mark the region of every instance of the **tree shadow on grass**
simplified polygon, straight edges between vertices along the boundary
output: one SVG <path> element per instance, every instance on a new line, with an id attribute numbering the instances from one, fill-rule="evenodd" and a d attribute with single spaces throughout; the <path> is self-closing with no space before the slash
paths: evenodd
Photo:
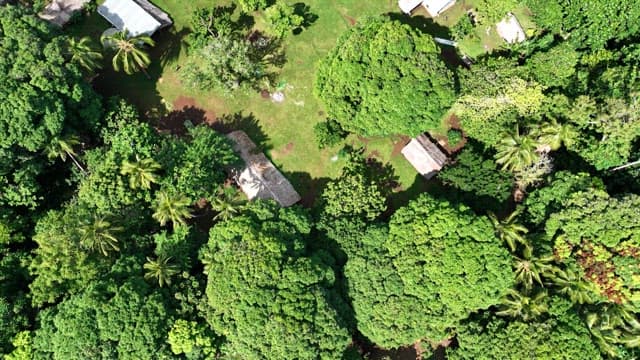
<path id="1" fill-rule="evenodd" d="M 293 35 L 299 35 L 302 31 L 306 29 L 316 22 L 319 17 L 315 14 L 311 12 L 310 6 L 301 2 L 293 4 L 294 14 L 300 16 L 304 19 L 302 25 L 298 28 L 293 30 Z"/>
<path id="2" fill-rule="evenodd" d="M 160 118 L 154 122 L 154 125 L 158 131 L 178 136 L 182 136 L 186 135 L 187 131 L 185 124 L 190 123 L 194 125 L 199 125 L 204 123 L 208 123 L 212 119 L 208 119 L 206 112 L 202 109 L 194 106 L 187 106 L 179 110 L 173 110 Z"/>
<path id="3" fill-rule="evenodd" d="M 312 208 L 315 204 L 318 197 L 330 179 L 325 177 L 317 178 L 312 178 L 309 173 L 301 172 L 286 172 L 282 171 L 283 175 L 289 180 L 301 197 L 300 205 L 307 208 Z"/>
<path id="4" fill-rule="evenodd" d="M 209 124 L 217 131 L 225 134 L 237 130 L 242 130 L 248 135 L 261 151 L 265 152 L 272 149 L 269 138 L 263 129 L 261 125 L 253 113 L 245 114 L 241 112 L 239 112 L 232 114 L 225 114 Z"/>
<path id="5" fill-rule="evenodd" d="M 158 46 L 151 51 L 151 54 L 154 58 L 159 60 L 160 64 L 163 69 L 167 66 L 175 62 L 186 48 L 186 44 L 183 39 L 189 34 L 189 30 L 185 28 L 177 32 L 173 27 L 167 31 L 163 31 L 157 36 L 156 43 Z"/>

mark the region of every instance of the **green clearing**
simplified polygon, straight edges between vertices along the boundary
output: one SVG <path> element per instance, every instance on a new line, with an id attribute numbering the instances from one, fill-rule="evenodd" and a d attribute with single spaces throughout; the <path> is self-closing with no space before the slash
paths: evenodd
<path id="1" fill-rule="evenodd" d="M 263 147 L 276 166 L 289 178 L 309 205 L 323 183 L 339 174 L 343 161 L 330 159 L 338 154 L 342 144 L 330 149 L 318 150 L 314 139 L 313 126 L 326 117 L 322 106 L 312 93 L 317 63 L 333 48 L 339 36 L 362 17 L 387 13 L 430 34 L 445 36 L 448 31 L 446 27 L 455 23 L 459 17 L 465 14 L 467 4 L 460 2 L 435 21 L 427 18 L 420 8 L 411 18 L 400 14 L 395 0 L 364 2 L 356 0 L 305 0 L 312 13 L 318 16 L 317 20 L 298 35 L 291 35 L 285 39 L 283 45 L 288 60 L 280 72 L 279 78 L 285 85 L 285 102 L 276 103 L 256 92 L 239 91 L 229 95 L 214 91 L 205 92 L 183 87 L 178 76 L 179 67 L 186 57 L 184 38 L 188 33 L 190 16 L 198 7 L 228 5 L 229 1 L 194 0 L 187 2 L 175 0 L 156 0 L 154 3 L 168 13 L 174 21 L 174 26 L 154 34 L 157 45 L 151 52 L 154 62 L 148 70 L 149 79 L 143 73 L 130 76 L 112 71 L 109 63 L 105 60 L 105 70 L 93 81 L 96 88 L 106 95 L 120 95 L 137 105 L 152 124 L 172 109 L 175 102 L 182 104 L 186 102 L 202 111 L 199 116 L 206 114 L 209 121 L 231 113 L 241 120 L 228 127 L 243 129 Z M 429 186 L 404 159 L 396 148 L 399 136 L 383 139 L 348 139 L 347 143 L 357 147 L 365 146 L 369 155 L 393 165 L 400 181 L 393 203 L 400 203 Z M 95 13 L 68 28 L 73 35 L 89 35 L 97 40 L 109 24 Z M 257 30 L 265 28 L 262 12 L 252 14 Z"/>

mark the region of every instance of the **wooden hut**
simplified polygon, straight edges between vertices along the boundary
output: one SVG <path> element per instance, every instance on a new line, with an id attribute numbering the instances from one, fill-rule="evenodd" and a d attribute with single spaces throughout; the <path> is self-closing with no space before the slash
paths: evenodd
<path id="1" fill-rule="evenodd" d="M 427 134 L 423 134 L 413 139 L 403 148 L 401 152 L 404 156 L 421 175 L 427 179 L 431 178 L 447 163 L 447 155 Z"/>
<path id="2" fill-rule="evenodd" d="M 233 131 L 226 136 L 233 141 L 233 148 L 243 160 L 245 164 L 244 168 L 237 169 L 236 182 L 250 200 L 257 198 L 275 200 L 281 207 L 288 207 L 298 202 L 301 198 L 291 184 L 284 176 L 262 152 L 258 149 L 256 145 L 244 131 Z"/>

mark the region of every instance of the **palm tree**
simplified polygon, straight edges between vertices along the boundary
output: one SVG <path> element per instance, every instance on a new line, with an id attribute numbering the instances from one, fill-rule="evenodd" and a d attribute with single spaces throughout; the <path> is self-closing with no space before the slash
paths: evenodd
<path id="1" fill-rule="evenodd" d="M 144 45 L 154 46 L 155 42 L 147 35 L 129 36 L 129 31 L 125 30 L 102 36 L 101 41 L 104 46 L 113 48 L 115 52 L 112 62 L 115 71 L 124 70 L 125 73 L 132 74 L 138 71 L 143 71 L 148 76 L 145 69 L 150 65 L 151 61 L 149 55 L 144 49 Z"/>
<path id="2" fill-rule="evenodd" d="M 499 239 L 506 243 L 509 247 L 512 253 L 516 251 L 518 244 L 525 246 L 524 252 L 525 258 L 529 258 L 531 254 L 532 250 L 531 246 L 528 241 L 523 235 L 528 233 L 528 229 L 522 225 L 515 223 L 516 219 L 520 212 L 519 210 L 516 210 L 503 220 L 499 220 L 494 213 L 488 211 L 488 216 L 494 227 L 495 232 Z"/>
<path id="3" fill-rule="evenodd" d="M 531 290 L 533 288 L 534 282 L 541 286 L 544 286 L 542 278 L 553 274 L 556 268 L 551 264 L 555 261 L 553 256 L 544 256 L 546 257 L 525 259 L 515 258 L 514 267 L 514 272 L 516 283 L 522 284 L 527 290 Z"/>
<path id="4" fill-rule="evenodd" d="M 102 67 L 102 62 L 103 56 L 101 52 L 95 49 L 90 38 L 86 36 L 79 39 L 73 38 L 68 38 L 67 45 L 68 52 L 71 57 L 70 61 L 74 62 L 88 70 L 91 71 Z"/>
<path id="5" fill-rule="evenodd" d="M 548 308 L 547 301 L 548 297 L 546 291 L 542 291 L 531 297 L 523 294 L 513 289 L 509 289 L 508 293 L 501 299 L 501 302 L 498 306 L 499 311 L 495 312 L 497 316 L 506 316 L 516 318 L 520 318 L 524 321 L 530 321 L 548 312 Z"/>
<path id="6" fill-rule="evenodd" d="M 154 159 L 150 158 L 140 159 L 136 156 L 136 161 L 132 162 L 126 161 L 128 160 L 123 161 L 120 171 L 121 175 L 129 175 L 129 185 L 132 189 L 136 189 L 140 188 L 145 189 L 150 189 L 152 183 L 157 183 L 157 178 L 155 172 L 159 170 L 161 167 Z"/>
<path id="7" fill-rule="evenodd" d="M 186 219 L 191 218 L 192 216 L 189 210 L 189 206 L 191 205 L 191 201 L 186 197 L 179 195 L 171 195 L 164 191 L 160 191 L 157 196 L 155 206 L 155 212 L 152 216 L 163 226 L 170 221 L 176 226 L 176 224 L 182 225 L 186 225 Z"/>
<path id="8" fill-rule="evenodd" d="M 575 141 L 578 135 L 578 134 L 572 125 L 568 124 L 559 124 L 554 118 L 551 122 L 544 124 L 538 128 L 534 134 L 538 139 L 538 143 L 548 146 L 549 149 L 554 151 L 559 149 L 563 144 L 566 146 L 571 146 Z"/>
<path id="9" fill-rule="evenodd" d="M 87 249 L 94 251 L 99 250 L 104 256 L 108 256 L 110 251 L 119 251 L 118 242 L 117 238 L 112 234 L 122 230 L 122 228 L 112 226 L 111 223 L 102 218 L 93 218 L 90 222 L 83 224 L 79 227 L 80 240 L 80 244 Z"/>
<path id="10" fill-rule="evenodd" d="M 177 266 L 170 263 L 171 257 L 167 257 L 163 255 L 161 255 L 154 260 L 148 257 L 147 258 L 147 262 L 142 266 L 146 271 L 144 277 L 146 280 L 155 279 L 158 283 L 160 287 L 171 284 L 171 278 L 179 272 L 179 270 Z"/>
<path id="11" fill-rule="evenodd" d="M 243 204 L 237 191 L 231 187 L 227 187 L 229 188 L 219 189 L 217 196 L 214 200 L 211 205 L 213 210 L 217 212 L 213 219 L 225 221 L 230 219 L 235 216 L 241 211 Z"/>
<path id="12" fill-rule="evenodd" d="M 586 314 L 585 321 L 593 337 L 603 352 L 614 358 L 619 357 L 618 345 L 622 345 L 631 348 L 640 346 L 640 324 L 634 311 L 627 306 L 615 304 L 608 304 L 593 310 L 593 311 Z"/>
<path id="13" fill-rule="evenodd" d="M 496 163 L 502 164 L 502 170 L 519 171 L 536 162 L 539 157 L 537 150 L 539 144 L 532 137 L 520 135 L 518 129 L 516 128 L 516 134 L 505 134 L 496 146 L 497 151 L 496 158 Z"/>
<path id="14" fill-rule="evenodd" d="M 593 304 L 597 300 L 596 295 L 598 292 L 594 284 L 584 280 L 573 270 L 569 269 L 563 270 L 556 268 L 555 271 L 547 275 L 547 277 L 551 282 L 551 283 L 557 287 L 557 291 L 562 294 L 567 295 L 574 304 Z"/>
<path id="15" fill-rule="evenodd" d="M 48 159 L 52 160 L 59 157 L 62 161 L 66 161 L 67 157 L 71 159 L 81 172 L 86 175 L 86 171 L 81 165 L 76 158 L 77 155 L 73 148 L 77 145 L 81 143 L 78 137 L 74 135 L 69 135 L 65 137 L 54 137 L 49 144 L 45 147 L 44 151 Z"/>

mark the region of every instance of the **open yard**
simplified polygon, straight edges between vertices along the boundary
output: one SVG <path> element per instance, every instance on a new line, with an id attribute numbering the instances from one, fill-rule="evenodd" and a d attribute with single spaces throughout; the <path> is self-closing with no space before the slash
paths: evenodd
<path id="1" fill-rule="evenodd" d="M 184 38 L 188 33 L 191 14 L 199 7 L 227 5 L 230 1 L 216 1 L 194 0 L 187 2 L 175 0 L 157 0 L 153 2 L 172 16 L 175 25 L 154 35 L 157 45 L 152 51 L 153 63 L 148 72 L 149 77 L 143 74 L 129 75 L 113 72 L 107 63 L 102 75 L 94 80 L 94 84 L 103 94 L 120 94 L 139 106 L 149 121 L 161 128 L 176 128 L 186 119 L 196 122 L 205 121 L 224 130 L 241 129 L 247 131 L 292 182 L 309 206 L 324 182 L 338 175 L 342 165 L 341 158 L 335 159 L 342 145 L 329 149 L 319 150 L 314 139 L 313 126 L 327 117 L 323 109 L 313 94 L 313 84 L 317 64 L 335 44 L 340 35 L 364 16 L 390 13 L 394 17 L 432 35 L 447 36 L 446 26 L 464 13 L 464 0 L 435 22 L 420 11 L 410 18 L 400 13 L 395 0 L 364 2 L 356 0 L 308 0 L 304 2 L 318 19 L 298 35 L 291 35 L 285 39 L 284 45 L 287 61 L 280 73 L 279 79 L 284 88 L 285 100 L 279 103 L 258 92 L 240 91 L 229 95 L 214 91 L 204 92 L 182 86 L 177 73 L 186 57 Z M 399 183 L 395 202 L 402 203 L 405 198 L 429 186 L 404 159 L 399 151 L 404 138 L 393 137 L 378 139 L 349 138 L 346 143 L 364 147 L 369 155 L 390 164 L 395 168 Z M 96 13 L 70 26 L 69 30 L 76 35 L 89 35 L 98 40 L 102 31 L 110 25 Z M 261 29 L 264 23 L 263 14 L 252 13 L 254 28 Z"/>

